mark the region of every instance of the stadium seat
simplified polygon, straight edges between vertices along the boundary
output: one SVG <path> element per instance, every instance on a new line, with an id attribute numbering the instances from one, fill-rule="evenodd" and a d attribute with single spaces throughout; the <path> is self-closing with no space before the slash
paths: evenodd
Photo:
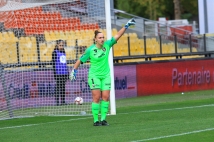
<path id="1" fill-rule="evenodd" d="M 113 36 L 117 34 L 117 32 L 118 32 L 116 28 L 113 28 L 112 30 L 112 34 Z"/>
<path id="2" fill-rule="evenodd" d="M 86 46 L 84 44 L 84 40 L 79 38 L 78 37 L 77 44 L 79 46 Z"/>
<path id="3" fill-rule="evenodd" d="M 50 40 L 51 42 L 51 38 L 50 35 L 48 31 L 44 31 L 45 40 L 49 42 Z"/>
<path id="4" fill-rule="evenodd" d="M 74 36 L 75 35 L 75 31 L 73 30 L 68 31 L 69 33 L 69 35 Z"/>
<path id="5" fill-rule="evenodd" d="M 75 37 L 73 38 L 80 39 L 78 38 L 82 37 L 80 30 L 75 30 L 73 34 L 75 34 L 73 36 Z"/>
<path id="6" fill-rule="evenodd" d="M 66 47 L 68 48 L 65 48 L 66 55 L 66 59 L 69 60 L 75 60 L 76 58 L 76 52 L 75 48 L 71 47 Z"/>
<path id="7" fill-rule="evenodd" d="M 47 48 L 46 43 L 41 43 L 39 44 L 40 58 L 41 61 L 46 61 L 46 59 L 43 53 L 44 53 L 43 50 L 44 52 Z"/>
<path id="8" fill-rule="evenodd" d="M 168 43 L 166 44 L 168 51 L 168 53 L 175 53 L 175 48 L 174 43 Z"/>
<path id="9" fill-rule="evenodd" d="M 50 41 L 54 41 L 57 40 L 57 36 L 55 35 L 54 31 L 50 31 Z"/>
<path id="10" fill-rule="evenodd" d="M 113 46 L 113 50 L 115 58 L 117 56 L 121 56 L 120 46 L 121 46 L 119 42 Z"/>
<path id="11" fill-rule="evenodd" d="M 19 54 L 20 62 L 36 62 L 38 61 L 37 50 L 36 41 L 35 37 L 20 37 L 19 42 Z"/>
<path id="12" fill-rule="evenodd" d="M 63 40 L 66 40 L 67 38 L 65 34 L 65 32 L 61 31 L 59 31 L 59 38 Z"/>
<path id="13" fill-rule="evenodd" d="M 16 46 L 16 42 L 14 42 L 10 40 L 7 39 L 7 42 L 5 39 L 4 42 L 1 42 L 0 55 L 0 60 L 3 64 L 12 63 L 17 63 L 17 53 Z"/>
<path id="14" fill-rule="evenodd" d="M 81 23 L 79 18 L 77 17 L 73 17 L 70 19 L 70 23 L 76 24 L 79 25 Z"/>
<path id="15" fill-rule="evenodd" d="M 198 48 L 192 47 L 192 52 L 198 52 L 197 49 Z"/>
<path id="16" fill-rule="evenodd" d="M 76 41 L 73 39 L 70 38 L 66 40 L 67 46 L 76 46 Z"/>
<path id="17" fill-rule="evenodd" d="M 88 30 L 89 28 L 89 24 L 85 23 L 84 24 L 80 24 L 80 30 Z"/>
<path id="18" fill-rule="evenodd" d="M 56 43 L 54 42 L 51 42 L 47 43 L 40 43 L 39 47 L 40 45 L 40 60 L 43 61 L 51 61 L 52 59 L 52 53 L 55 47 Z"/>
<path id="19" fill-rule="evenodd" d="M 9 36 L 8 32 L 2 32 L 2 37 L 5 38 L 9 38 Z"/>
<path id="20" fill-rule="evenodd" d="M 57 30 L 55 31 L 53 31 L 56 38 L 55 40 L 60 39 L 59 31 Z"/>
<path id="21" fill-rule="evenodd" d="M 144 55 L 145 54 L 144 49 L 144 47 L 139 44 L 138 45 L 136 51 L 139 53 L 136 55 Z"/>

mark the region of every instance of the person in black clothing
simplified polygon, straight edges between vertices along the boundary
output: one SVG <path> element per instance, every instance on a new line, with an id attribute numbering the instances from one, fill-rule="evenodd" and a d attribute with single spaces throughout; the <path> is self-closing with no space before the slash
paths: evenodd
<path id="1" fill-rule="evenodd" d="M 64 41 L 62 40 L 57 40 L 56 42 L 56 46 L 53 52 L 52 53 L 52 63 L 54 71 L 54 78 L 56 82 L 56 92 L 55 96 L 56 104 L 58 105 L 62 104 L 60 105 L 66 104 L 65 101 L 65 85 L 67 80 L 69 76 L 69 72 L 67 67 L 66 58 L 66 54 L 64 48 Z M 61 99 L 61 104 L 60 102 Z"/>

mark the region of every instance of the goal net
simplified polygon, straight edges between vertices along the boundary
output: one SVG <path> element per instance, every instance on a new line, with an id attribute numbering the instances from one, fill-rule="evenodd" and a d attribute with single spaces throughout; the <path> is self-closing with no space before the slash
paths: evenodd
<path id="1" fill-rule="evenodd" d="M 90 63 L 80 65 L 77 76 L 77 81 L 73 82 L 67 80 L 65 87 L 65 104 L 59 103 L 59 105 L 56 104 L 56 83 L 54 76 L 52 62 L 52 53 L 56 45 L 56 40 L 60 39 L 65 41 L 65 47 L 67 66 L 70 72 L 75 62 L 84 52 L 87 47 L 93 43 L 94 30 L 99 29 L 106 35 L 105 1 L 101 0 L 55 0 L 7 0 L 1 0 L 0 9 L 0 94 L 0 119 L 5 119 L 19 117 L 25 117 L 45 115 L 74 115 L 91 114 L 91 108 L 92 96 L 87 81 L 87 74 Z M 74 101 L 76 97 L 82 97 L 84 101 L 83 105 L 76 105 Z"/>

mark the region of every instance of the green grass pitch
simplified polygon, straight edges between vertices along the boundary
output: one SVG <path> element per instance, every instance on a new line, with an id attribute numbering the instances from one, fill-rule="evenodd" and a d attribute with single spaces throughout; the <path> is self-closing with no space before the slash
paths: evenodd
<path id="1" fill-rule="evenodd" d="M 116 103 L 117 115 L 113 115 L 107 116 L 107 120 L 111 126 L 104 126 L 96 127 L 92 126 L 92 116 L 62 116 L 58 117 L 46 116 L 41 116 L 29 118 L 23 118 L 7 120 L 0 120 L 0 141 L 3 142 L 99 142 L 97 141 L 106 142 L 184 142 L 212 142 L 214 138 L 214 91 L 209 90 L 207 91 L 201 91 L 171 94 L 167 94 L 141 97 L 117 100 Z"/>

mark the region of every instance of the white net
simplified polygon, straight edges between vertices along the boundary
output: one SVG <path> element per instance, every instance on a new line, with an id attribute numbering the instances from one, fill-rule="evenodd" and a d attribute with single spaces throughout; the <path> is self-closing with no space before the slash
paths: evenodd
<path id="1" fill-rule="evenodd" d="M 1 1 L 0 16 L 0 60 L 1 64 L 0 73 L 1 78 L 0 83 L 0 119 L 4 119 L 16 117 L 22 117 L 42 115 L 80 115 L 83 111 L 87 114 L 91 114 L 91 106 L 92 96 L 87 81 L 87 75 L 89 63 L 84 64 L 79 67 L 77 81 L 73 82 L 67 80 L 65 86 L 65 93 L 61 93 L 57 93 L 56 81 L 54 77 L 52 62 L 52 53 L 56 45 L 56 40 L 62 39 L 65 43 L 65 48 L 68 69 L 71 71 L 74 62 L 80 57 L 87 47 L 93 43 L 94 30 L 99 29 L 105 33 L 105 2 L 100 0 L 95 0 L 91 1 L 87 0 L 53 1 L 29 0 L 15 1 Z M 82 97 L 84 101 L 83 105 L 76 105 L 74 101 L 76 97 Z M 59 96 L 59 101 L 58 106 L 56 96 L 58 94 Z"/>

